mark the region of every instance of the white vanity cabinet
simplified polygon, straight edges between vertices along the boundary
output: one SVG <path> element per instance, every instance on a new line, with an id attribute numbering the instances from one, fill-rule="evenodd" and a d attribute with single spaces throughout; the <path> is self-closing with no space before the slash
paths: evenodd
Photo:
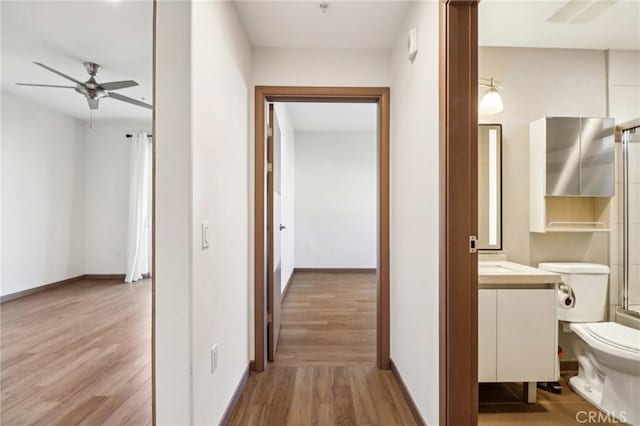
<path id="1" fill-rule="evenodd" d="M 562 278 L 558 275 L 515 263 L 503 261 L 504 262 L 479 262 L 478 330 L 478 382 L 525 382 L 524 397 L 528 402 L 535 402 L 536 394 L 536 382 L 557 381 L 557 329 L 556 314 L 557 284 Z"/>
<path id="2" fill-rule="evenodd" d="M 556 308 L 556 288 L 519 288 L 515 289 L 479 289 L 479 333 L 478 337 L 479 359 L 478 369 L 480 382 L 525 382 L 556 381 L 557 343 Z"/>
<path id="3" fill-rule="evenodd" d="M 487 289 L 485 290 L 479 290 L 478 305 L 478 368 L 479 382 L 497 382 L 497 290 L 493 289 Z"/>

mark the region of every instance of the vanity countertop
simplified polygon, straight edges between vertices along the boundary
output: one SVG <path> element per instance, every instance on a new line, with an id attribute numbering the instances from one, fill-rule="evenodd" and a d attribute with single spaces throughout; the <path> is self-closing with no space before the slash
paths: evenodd
<path id="1" fill-rule="evenodd" d="M 479 287 L 519 287 L 517 286 L 527 287 L 531 285 L 554 285 L 561 282 L 561 275 L 532 267 L 502 260 L 493 260 L 491 261 L 479 261 L 478 266 L 479 279 L 478 280 Z"/>

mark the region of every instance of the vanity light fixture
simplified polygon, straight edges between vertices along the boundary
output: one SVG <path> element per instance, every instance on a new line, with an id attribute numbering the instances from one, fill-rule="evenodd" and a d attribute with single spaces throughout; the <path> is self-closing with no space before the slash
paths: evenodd
<path id="1" fill-rule="evenodd" d="M 488 91 L 483 96 L 479 104 L 480 113 L 485 114 L 495 114 L 503 111 L 503 101 L 501 96 L 496 89 L 503 89 L 493 77 L 489 79 L 480 77 L 479 86 L 488 88 Z"/>

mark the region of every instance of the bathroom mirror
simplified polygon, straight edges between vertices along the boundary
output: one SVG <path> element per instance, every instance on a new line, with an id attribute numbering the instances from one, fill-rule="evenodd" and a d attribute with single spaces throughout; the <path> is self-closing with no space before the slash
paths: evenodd
<path id="1" fill-rule="evenodd" d="M 498 124 L 479 124 L 478 133 L 478 250 L 502 250 L 502 131 L 502 126 Z"/>

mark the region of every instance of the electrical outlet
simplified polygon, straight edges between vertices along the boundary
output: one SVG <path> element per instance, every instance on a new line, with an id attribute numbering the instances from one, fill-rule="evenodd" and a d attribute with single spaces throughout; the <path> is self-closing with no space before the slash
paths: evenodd
<path id="1" fill-rule="evenodd" d="M 218 344 L 216 343 L 211 347 L 211 351 L 210 355 L 211 359 L 211 373 L 212 375 L 217 368 L 218 362 Z"/>

